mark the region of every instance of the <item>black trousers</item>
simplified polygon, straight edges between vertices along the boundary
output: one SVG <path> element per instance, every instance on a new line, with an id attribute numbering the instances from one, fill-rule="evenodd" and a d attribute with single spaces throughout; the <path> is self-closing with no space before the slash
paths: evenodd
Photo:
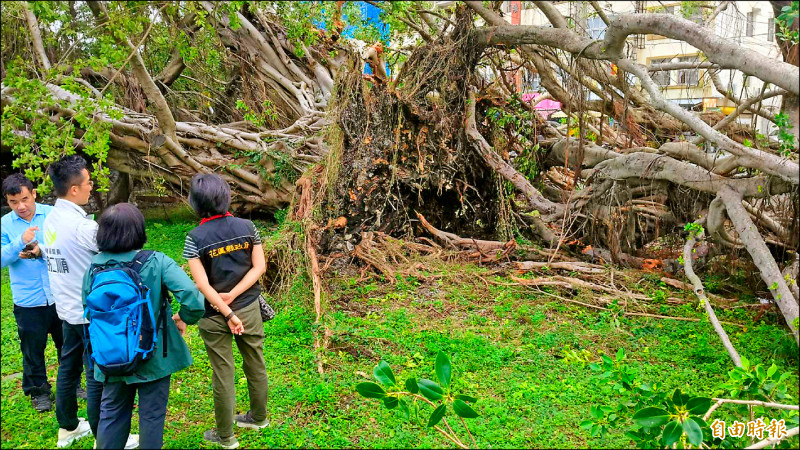
<path id="1" fill-rule="evenodd" d="M 88 338 L 88 325 L 73 325 L 63 321 L 63 333 L 64 339 L 58 373 L 56 391 L 56 416 L 60 427 L 72 431 L 78 426 L 77 412 L 78 408 L 76 390 L 80 383 L 81 371 L 86 367 L 87 417 L 93 434 L 97 437 L 97 428 L 99 420 L 100 403 L 103 389 L 103 385 L 93 377 L 93 371 L 88 369 L 88 356 L 84 350 L 84 335 Z"/>
<path id="2" fill-rule="evenodd" d="M 148 382 L 129 384 L 122 382 L 104 383 L 97 439 L 97 449 L 123 449 L 129 436 L 135 396 L 138 390 L 139 426 L 139 449 L 160 449 L 163 445 L 163 436 L 169 393 L 170 375 L 156 380 Z"/>
<path id="3" fill-rule="evenodd" d="M 47 369 L 45 359 L 45 351 L 49 334 L 51 335 L 60 360 L 63 341 L 62 321 L 58 317 L 55 304 L 47 306 L 31 307 L 22 307 L 14 305 L 13 311 L 16 320 L 22 356 L 23 373 L 22 382 L 22 388 L 25 395 L 39 395 L 51 392 L 51 386 L 47 378 Z"/>

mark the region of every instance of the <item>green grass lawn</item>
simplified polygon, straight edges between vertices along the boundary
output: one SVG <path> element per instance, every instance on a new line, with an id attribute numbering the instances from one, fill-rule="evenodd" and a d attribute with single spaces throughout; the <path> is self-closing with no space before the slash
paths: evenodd
<path id="1" fill-rule="evenodd" d="M 479 398 L 475 408 L 481 416 L 468 422 L 481 448 L 560 447 L 632 447 L 632 441 L 623 435 L 627 428 L 614 429 L 603 438 L 593 438 L 579 427 L 593 405 L 614 404 L 616 397 L 604 391 L 589 369 L 562 361 L 563 347 L 611 354 L 623 347 L 642 381 L 660 381 L 668 389 L 679 387 L 696 395 L 715 396 L 721 394 L 718 387 L 733 366 L 709 323 L 626 317 L 564 303 L 551 296 L 524 288 L 491 284 L 510 282 L 478 266 L 441 263 L 416 276 L 399 276 L 393 285 L 376 279 L 358 282 L 358 271 L 326 272 L 327 325 L 333 332 L 328 351 L 321 355 L 325 369 L 324 376 L 317 373 L 314 340 L 313 296 L 308 279 L 300 276 L 284 299 L 271 299 L 277 317 L 264 325 L 267 336 L 264 349 L 270 384 L 269 408 L 271 424 L 266 430 L 235 430 L 243 448 L 292 447 L 443 448 L 452 446 L 432 429 L 410 429 L 397 410 L 390 411 L 355 393 L 355 384 L 372 379 L 372 369 L 381 358 L 387 361 L 401 381 L 411 376 L 434 379 L 433 360 L 440 349 L 450 355 L 454 369 L 454 388 Z M 2 448 L 54 448 L 58 425 L 53 411 L 38 415 L 21 392 L 21 363 L 7 270 L 2 271 Z M 165 448 L 205 448 L 202 432 L 214 425 L 210 366 L 196 327 L 190 326 L 185 338 L 194 356 L 194 366 L 173 375 L 165 435 Z M 797 402 L 798 352 L 791 335 L 773 323 L 752 324 L 747 308 L 718 312 L 720 319 L 743 323 L 747 329 L 725 326 L 739 352 L 755 363 L 775 363 L 783 370 L 792 371 L 790 393 Z M 194 221 L 167 222 L 156 214 L 148 224 L 148 248 L 160 250 L 186 267 L 180 257 L 186 233 L 196 225 Z M 694 305 L 662 305 L 659 314 L 703 318 Z M 647 294 L 659 288 L 653 278 L 632 272 L 629 280 Z M 239 412 L 247 411 L 246 381 L 240 367 L 237 373 Z M 50 383 L 55 384 L 57 363 L 52 342 L 47 350 Z M 92 437 L 74 443 L 72 448 L 92 448 Z M 459 423 L 451 422 L 457 433 L 463 434 Z M 85 403 L 81 401 L 79 414 L 85 417 Z M 691 299 L 691 293 L 669 293 Z M 260 223 L 266 236 L 269 224 Z"/>

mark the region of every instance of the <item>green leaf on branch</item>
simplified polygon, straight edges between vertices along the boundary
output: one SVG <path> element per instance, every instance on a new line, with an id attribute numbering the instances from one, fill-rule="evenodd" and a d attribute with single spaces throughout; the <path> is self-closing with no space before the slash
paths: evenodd
<path id="1" fill-rule="evenodd" d="M 382 387 L 375 383 L 369 382 L 364 382 L 357 385 L 356 389 L 363 397 L 370 398 L 375 398 L 379 399 L 384 398 L 386 393 Z"/>
<path id="2" fill-rule="evenodd" d="M 767 372 L 767 377 L 770 378 L 777 372 L 778 368 L 778 367 L 773 363 L 770 367 Z"/>
<path id="3" fill-rule="evenodd" d="M 404 400 L 400 399 L 397 401 L 399 402 L 399 406 L 402 412 L 405 419 L 408 420 L 410 419 L 410 410 L 407 404 Z"/>
<path id="4" fill-rule="evenodd" d="M 655 427 L 663 425 L 669 421 L 670 416 L 668 412 L 662 409 L 653 407 L 649 407 L 639 411 L 634 414 L 633 419 L 638 425 L 649 428 Z"/>
<path id="5" fill-rule="evenodd" d="M 439 423 L 444 416 L 446 411 L 446 405 L 442 404 L 433 411 L 428 422 L 427 427 L 433 427 Z"/>
<path id="6" fill-rule="evenodd" d="M 478 399 L 474 397 L 466 395 L 460 394 L 454 396 L 456 397 L 454 398 L 458 399 L 471 403 L 476 403 Z"/>
<path id="7" fill-rule="evenodd" d="M 388 397 L 384 397 L 384 404 L 389 410 L 393 409 L 397 407 L 399 403 L 399 399 L 396 397 L 390 397 L 386 396 Z"/>
<path id="8" fill-rule="evenodd" d="M 673 420 L 666 425 L 663 432 L 663 444 L 668 447 L 669 447 L 673 444 L 679 440 L 683 433 L 683 426 L 677 420 Z"/>
<path id="9" fill-rule="evenodd" d="M 685 405 L 688 398 L 689 397 L 683 394 L 682 393 L 680 389 L 676 389 L 673 394 L 672 399 L 672 401 L 675 405 L 679 406 L 683 406 Z"/>
<path id="10" fill-rule="evenodd" d="M 748 359 L 746 357 L 742 356 L 741 355 L 741 359 L 742 369 L 745 371 L 749 371 L 750 367 L 750 363 Z"/>
<path id="11" fill-rule="evenodd" d="M 701 425 L 695 417 L 689 417 L 683 424 L 683 428 L 687 435 L 689 442 L 695 446 L 699 446 L 703 441 L 703 434 L 701 429 Z"/>
<path id="12" fill-rule="evenodd" d="M 443 395 L 443 390 L 438 384 L 433 381 L 426 379 L 420 379 L 417 383 L 419 390 L 423 396 L 432 401 L 435 401 L 441 399 Z"/>
<path id="13" fill-rule="evenodd" d="M 695 397 L 688 401 L 686 405 L 687 410 L 690 414 L 695 415 L 701 416 L 707 412 L 711 405 L 711 399 L 703 397 Z"/>
<path id="14" fill-rule="evenodd" d="M 406 380 L 405 385 L 409 392 L 416 394 L 419 392 L 419 387 L 418 387 L 416 379 L 412 377 Z"/>
<path id="15" fill-rule="evenodd" d="M 468 405 L 462 400 L 456 399 L 453 403 L 453 408 L 455 413 L 459 416 L 463 418 L 475 418 L 479 415 Z"/>
<path id="16" fill-rule="evenodd" d="M 451 363 L 447 355 L 440 351 L 437 356 L 435 364 L 435 370 L 437 377 L 443 386 L 448 386 L 450 382 L 451 378 Z"/>
<path id="17" fill-rule="evenodd" d="M 381 360 L 378 365 L 374 366 L 373 373 L 376 379 L 382 384 L 386 386 L 394 386 L 396 382 L 394 375 L 390 367 L 385 361 Z"/>

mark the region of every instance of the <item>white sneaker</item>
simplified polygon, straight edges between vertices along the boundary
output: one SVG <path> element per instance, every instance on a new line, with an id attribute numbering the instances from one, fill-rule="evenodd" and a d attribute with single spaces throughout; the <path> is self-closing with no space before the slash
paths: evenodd
<path id="1" fill-rule="evenodd" d="M 89 423 L 83 418 L 79 418 L 79 423 L 76 429 L 69 431 L 59 427 L 57 446 L 57 448 L 63 448 L 68 446 L 77 440 L 92 434 Z"/>
<path id="2" fill-rule="evenodd" d="M 130 434 L 124 447 L 125 450 L 137 449 L 139 446 L 139 434 Z"/>
<path id="3" fill-rule="evenodd" d="M 124 449 L 128 450 L 137 449 L 139 446 L 139 435 L 137 434 L 129 434 L 129 436 L 124 447 Z M 95 438 L 93 449 L 97 449 L 97 442 Z"/>

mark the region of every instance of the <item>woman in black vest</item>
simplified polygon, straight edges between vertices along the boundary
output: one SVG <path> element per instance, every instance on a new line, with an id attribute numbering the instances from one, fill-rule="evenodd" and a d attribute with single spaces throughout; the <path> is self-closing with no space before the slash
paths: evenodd
<path id="1" fill-rule="evenodd" d="M 231 198 L 229 185 L 216 174 L 197 174 L 192 179 L 189 202 L 202 221 L 190 232 L 185 241 L 184 254 L 198 288 L 206 298 L 206 312 L 198 324 L 200 334 L 205 344 L 213 371 L 213 392 L 215 409 L 216 429 L 207 430 L 203 435 L 206 441 L 220 445 L 224 448 L 237 448 L 239 444 L 233 433 L 233 422 L 240 427 L 260 429 L 268 425 L 266 405 L 267 401 L 268 383 L 263 352 L 264 330 L 259 302 L 260 288 L 258 281 L 265 271 L 265 258 L 259 234 L 251 221 L 234 217 L 228 210 Z M 250 408 L 245 414 L 235 415 L 235 369 L 232 344 L 234 339 L 242 357 L 250 398 Z"/>

